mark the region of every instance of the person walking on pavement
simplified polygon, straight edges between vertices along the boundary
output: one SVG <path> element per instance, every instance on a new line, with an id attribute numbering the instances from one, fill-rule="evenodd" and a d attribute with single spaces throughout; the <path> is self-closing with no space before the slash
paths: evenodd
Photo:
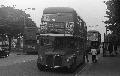
<path id="1" fill-rule="evenodd" d="M 108 48 L 110 55 L 111 57 L 112 55 L 113 49 L 113 45 L 110 41 Z"/>
<path id="2" fill-rule="evenodd" d="M 90 49 L 89 46 L 85 52 L 85 56 L 88 63 L 89 62 L 88 55 Z"/>
<path id="3" fill-rule="evenodd" d="M 97 51 L 95 47 L 92 47 L 91 50 L 92 57 L 92 61 L 93 63 L 97 62 L 96 55 L 97 55 Z"/>
<path id="4" fill-rule="evenodd" d="M 117 54 L 117 43 L 115 43 L 114 45 L 114 49 L 116 56 Z"/>

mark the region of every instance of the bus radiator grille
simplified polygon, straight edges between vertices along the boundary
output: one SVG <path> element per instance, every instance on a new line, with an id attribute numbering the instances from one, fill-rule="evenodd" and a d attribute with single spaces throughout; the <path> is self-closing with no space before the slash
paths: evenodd
<path id="1" fill-rule="evenodd" d="M 55 56 L 54 62 L 54 66 L 61 66 L 62 64 L 62 57 L 60 56 Z"/>
<path id="2" fill-rule="evenodd" d="M 46 65 L 50 66 L 51 68 L 53 65 L 54 58 L 53 55 L 47 55 L 46 58 Z"/>

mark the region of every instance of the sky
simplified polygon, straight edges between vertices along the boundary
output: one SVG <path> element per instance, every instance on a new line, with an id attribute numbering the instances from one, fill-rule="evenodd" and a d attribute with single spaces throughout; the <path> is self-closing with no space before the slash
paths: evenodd
<path id="1" fill-rule="evenodd" d="M 86 22 L 88 30 L 93 29 L 100 31 L 100 32 L 102 35 L 102 42 L 103 40 L 103 36 L 106 30 L 105 29 L 105 24 L 101 21 L 105 21 L 107 19 L 104 16 L 106 15 L 105 10 L 106 12 L 106 5 L 102 2 L 104 1 L 108 1 L 106 0 L 0 0 L 0 5 L 2 4 L 6 6 L 11 6 L 16 5 L 16 7 L 15 8 L 24 10 L 27 12 L 25 13 L 29 13 L 31 16 L 33 20 L 37 24 L 38 28 L 40 24 L 40 20 L 42 16 L 43 10 L 48 7 L 69 7 L 74 8 L 83 19 Z M 35 10 L 31 10 L 26 8 L 34 8 L 35 8 Z M 24 9 L 28 9 L 26 10 Z M 99 26 L 96 26 L 97 25 Z"/>

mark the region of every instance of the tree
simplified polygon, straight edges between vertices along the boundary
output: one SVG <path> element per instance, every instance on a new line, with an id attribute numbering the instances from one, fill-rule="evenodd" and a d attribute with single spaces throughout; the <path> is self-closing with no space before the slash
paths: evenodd
<path id="1" fill-rule="evenodd" d="M 1 7 L 0 10 L 0 30 L 13 36 L 17 36 L 19 33 L 23 33 L 24 29 L 25 26 L 30 27 L 36 27 L 36 23 L 35 25 L 34 21 L 31 21 L 33 20 L 29 18 L 30 16 L 31 15 L 24 13 L 26 12 L 18 9 L 13 8 L 15 7 Z"/>
<path id="2" fill-rule="evenodd" d="M 23 35 L 24 28 L 25 26 L 30 27 L 36 27 L 36 25 L 33 20 L 29 18 L 30 16 L 31 15 L 24 13 L 26 12 L 18 9 L 13 8 L 15 7 L 7 7 L 3 6 L 1 7 L 0 8 L 0 34 L 3 33 L 1 34 L 7 33 L 8 34 L 9 42 L 9 50 L 11 50 L 11 40 L 13 36 L 15 37 L 19 37 L 17 36 L 21 33 Z"/>
<path id="3" fill-rule="evenodd" d="M 104 16 L 108 18 L 108 20 L 104 22 L 104 23 L 108 25 L 108 29 L 112 31 L 114 31 L 112 32 L 118 35 L 120 35 L 120 1 L 118 0 L 111 0 L 104 2 L 107 6 L 107 8 L 106 12 L 107 16 Z"/>

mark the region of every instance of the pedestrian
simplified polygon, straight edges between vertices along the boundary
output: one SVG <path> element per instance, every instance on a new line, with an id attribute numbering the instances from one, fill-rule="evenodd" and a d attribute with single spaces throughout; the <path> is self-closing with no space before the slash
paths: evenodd
<path id="1" fill-rule="evenodd" d="M 110 42 L 108 48 L 110 56 L 112 56 L 113 49 L 113 45 L 112 42 Z"/>
<path id="2" fill-rule="evenodd" d="M 107 43 L 103 42 L 103 57 L 107 56 L 106 55 L 106 44 Z"/>
<path id="3" fill-rule="evenodd" d="M 92 47 L 91 50 L 92 57 L 92 61 L 93 63 L 97 62 L 96 55 L 97 55 L 97 51 L 95 47 Z"/>
<path id="4" fill-rule="evenodd" d="M 114 50 L 116 55 L 117 55 L 117 44 L 115 42 L 114 46 Z"/>
<path id="5" fill-rule="evenodd" d="M 90 49 L 89 46 L 85 52 L 85 56 L 88 63 L 89 62 L 88 55 Z"/>

